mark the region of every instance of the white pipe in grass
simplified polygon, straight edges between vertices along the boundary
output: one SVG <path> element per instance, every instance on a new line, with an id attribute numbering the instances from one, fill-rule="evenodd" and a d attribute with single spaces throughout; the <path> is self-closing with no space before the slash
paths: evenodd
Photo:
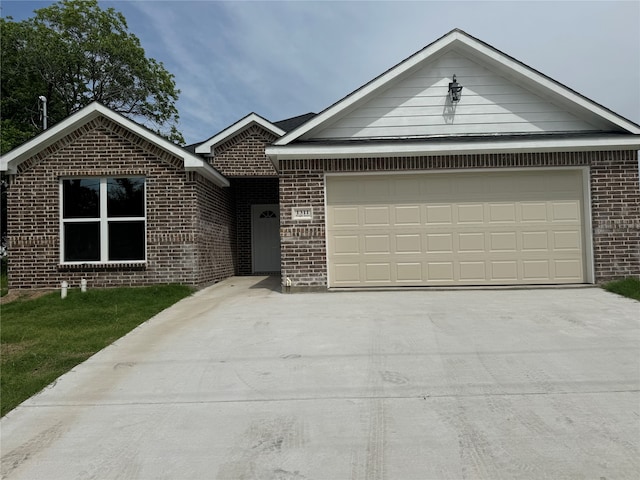
<path id="1" fill-rule="evenodd" d="M 66 281 L 62 281 L 61 288 L 61 299 L 63 299 L 67 297 L 68 286 L 68 282 Z"/>
<path id="2" fill-rule="evenodd" d="M 87 291 L 87 280 L 83 278 L 82 280 L 81 278 L 81 292 L 84 293 Z"/>

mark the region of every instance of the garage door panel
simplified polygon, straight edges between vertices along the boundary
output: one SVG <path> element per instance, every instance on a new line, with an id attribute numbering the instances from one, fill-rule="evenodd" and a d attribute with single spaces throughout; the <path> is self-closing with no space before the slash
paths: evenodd
<path id="1" fill-rule="evenodd" d="M 479 232 L 475 233 L 458 233 L 458 251 L 462 253 L 469 252 L 485 252 L 485 236 L 484 232 Z"/>
<path id="2" fill-rule="evenodd" d="M 393 180 L 393 192 L 396 200 L 402 200 L 415 201 L 416 198 L 421 198 L 422 186 L 422 181 L 412 176 L 403 175 Z"/>
<path id="3" fill-rule="evenodd" d="M 523 279 L 526 281 L 533 281 L 548 280 L 550 277 L 549 260 L 523 260 Z"/>
<path id="4" fill-rule="evenodd" d="M 337 284 L 342 284 L 351 285 L 360 283 L 360 263 L 339 263 L 334 266 L 333 271 L 333 281 Z"/>
<path id="5" fill-rule="evenodd" d="M 426 211 L 426 225 L 451 225 L 453 222 L 453 207 L 450 205 L 426 205 L 425 209 Z"/>
<path id="6" fill-rule="evenodd" d="M 368 283 L 383 283 L 388 284 L 391 280 L 391 263 L 365 263 L 365 281 Z"/>
<path id="7" fill-rule="evenodd" d="M 390 207 L 386 206 L 368 206 L 364 208 L 364 226 L 383 226 L 388 227 L 390 224 Z"/>
<path id="8" fill-rule="evenodd" d="M 434 201 L 438 202 L 440 198 L 449 198 L 453 192 L 453 183 L 451 177 L 435 175 L 428 178 L 422 178 L 422 194 L 424 199 L 427 196 Z"/>
<path id="9" fill-rule="evenodd" d="M 423 281 L 422 268 L 422 262 L 414 262 L 410 263 L 396 263 L 396 278 L 398 282 L 404 283 L 409 282 L 414 283 Z"/>
<path id="10" fill-rule="evenodd" d="M 377 175 L 371 182 L 369 177 L 327 177 L 327 231 L 330 286 L 455 285 L 473 285 L 575 283 L 584 281 L 584 234 L 582 224 L 582 177 L 580 171 L 562 171 L 461 174 Z M 330 196 L 336 191 L 339 202 Z"/>
<path id="11" fill-rule="evenodd" d="M 382 253 L 387 254 L 391 253 L 390 246 L 389 235 L 365 235 L 364 238 L 365 247 L 364 250 L 365 255 L 368 254 L 380 254 Z"/>
<path id="12" fill-rule="evenodd" d="M 417 254 L 421 254 L 422 250 L 422 236 L 418 233 L 413 234 L 401 234 L 395 236 L 396 252 L 400 254 L 405 254 L 410 253 Z"/>
<path id="13" fill-rule="evenodd" d="M 548 240 L 548 231 L 544 230 L 545 231 L 525 231 L 521 233 L 522 241 L 522 246 L 521 250 L 524 252 L 543 251 L 547 252 L 549 243 Z"/>
<path id="14" fill-rule="evenodd" d="M 426 266 L 427 274 L 427 279 L 431 282 L 447 283 L 448 284 L 454 282 L 454 264 L 451 260 L 446 262 L 427 262 Z"/>
<path id="15" fill-rule="evenodd" d="M 453 239 L 454 235 L 451 233 L 440 233 L 438 234 L 426 234 L 427 253 L 453 253 L 454 248 L 453 243 Z"/>
<path id="16" fill-rule="evenodd" d="M 459 261 L 459 280 L 462 282 L 478 282 L 485 283 L 487 280 L 486 271 L 486 267 L 485 262 L 481 261 Z"/>
<path id="17" fill-rule="evenodd" d="M 365 202 L 388 203 L 391 197 L 391 183 L 386 179 L 374 177 L 370 177 L 363 182 L 363 192 L 362 197 Z"/>
<path id="18" fill-rule="evenodd" d="M 506 232 L 493 232 L 489 233 L 490 239 L 490 252 L 516 252 L 518 248 L 517 236 L 518 238 L 517 232 L 513 231 Z"/>
<path id="19" fill-rule="evenodd" d="M 468 223 L 484 223 L 484 204 L 463 204 L 461 205 L 457 205 L 457 223 L 461 224 Z"/>
<path id="20" fill-rule="evenodd" d="M 489 187 L 488 182 L 478 182 L 477 179 L 472 176 L 461 176 L 453 180 L 453 186 L 452 190 L 458 198 L 463 198 L 483 196 Z"/>
<path id="21" fill-rule="evenodd" d="M 555 277 L 561 280 L 576 281 L 576 282 L 580 281 L 583 275 L 582 268 L 582 262 L 572 259 L 567 260 L 558 260 L 554 261 Z"/>
<path id="22" fill-rule="evenodd" d="M 509 260 L 505 261 L 492 261 L 490 266 L 491 270 L 491 279 L 494 281 L 508 283 L 513 283 L 517 282 L 518 278 L 518 262 L 515 260 Z"/>
<path id="23" fill-rule="evenodd" d="M 359 243 L 359 235 L 336 235 L 330 243 L 333 247 L 329 249 L 336 255 L 358 255 L 360 250 Z"/>
<path id="24" fill-rule="evenodd" d="M 572 201 L 574 202 L 553 202 L 551 206 L 552 214 L 552 221 L 557 222 L 573 222 L 578 223 L 580 220 L 580 208 L 578 202 Z"/>
<path id="25" fill-rule="evenodd" d="M 549 192 L 553 193 L 555 198 L 578 198 L 582 196 L 582 186 L 581 182 L 575 182 L 575 171 L 568 170 L 566 171 L 559 171 L 547 176 L 546 185 Z"/>
<path id="26" fill-rule="evenodd" d="M 394 209 L 395 218 L 394 225 L 398 226 L 407 225 L 416 226 L 422 224 L 421 215 L 421 209 L 419 205 L 403 205 L 399 206 L 395 206 Z"/>
<path id="27" fill-rule="evenodd" d="M 556 231 L 552 232 L 553 243 L 552 243 L 554 251 L 563 250 L 572 250 L 576 251 L 581 249 L 581 232 L 578 230 L 565 230 L 563 231 Z"/>
<path id="28" fill-rule="evenodd" d="M 489 213 L 489 222 L 493 224 L 514 224 L 516 221 L 516 205 L 510 202 L 508 203 L 491 203 L 488 205 Z"/>
<path id="29" fill-rule="evenodd" d="M 333 207 L 331 212 L 333 227 L 359 227 L 359 209 L 356 207 Z"/>
<path id="30" fill-rule="evenodd" d="M 520 206 L 520 211 L 521 215 L 520 217 L 522 222 L 530 222 L 547 223 L 549 215 L 548 214 L 548 207 L 547 203 L 543 202 L 523 202 Z"/>

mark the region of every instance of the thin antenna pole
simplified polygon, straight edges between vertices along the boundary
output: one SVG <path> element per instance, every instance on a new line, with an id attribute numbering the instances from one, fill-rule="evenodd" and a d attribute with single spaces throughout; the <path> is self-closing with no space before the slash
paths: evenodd
<path id="1" fill-rule="evenodd" d="M 40 96 L 39 99 L 42 103 L 42 126 L 43 130 L 47 130 L 47 98 L 44 96 Z"/>

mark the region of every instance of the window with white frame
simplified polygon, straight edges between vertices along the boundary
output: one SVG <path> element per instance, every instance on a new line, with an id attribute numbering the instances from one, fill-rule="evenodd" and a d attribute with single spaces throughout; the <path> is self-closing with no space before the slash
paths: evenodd
<path id="1" fill-rule="evenodd" d="M 143 262 L 146 258 L 145 178 L 140 177 L 87 177 L 65 179 L 61 180 L 61 263 L 98 263 Z"/>

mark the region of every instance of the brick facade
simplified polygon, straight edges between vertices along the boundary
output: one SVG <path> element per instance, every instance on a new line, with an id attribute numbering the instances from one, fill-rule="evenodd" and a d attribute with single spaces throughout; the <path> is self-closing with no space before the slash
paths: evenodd
<path id="1" fill-rule="evenodd" d="M 278 182 L 277 173 L 272 163 L 265 155 L 265 148 L 278 138 L 278 137 L 258 125 L 252 125 L 214 148 L 214 156 L 208 158 L 209 163 L 224 175 L 230 178 L 234 192 L 236 215 L 236 229 L 237 258 L 236 275 L 253 275 L 252 261 L 251 206 L 258 204 L 278 204 Z"/>
<path id="2" fill-rule="evenodd" d="M 323 289 L 327 287 L 325 223 L 325 174 L 344 172 L 393 172 L 499 168 L 589 167 L 594 275 L 597 283 L 626 276 L 640 276 L 640 193 L 637 151 L 455 155 L 443 156 L 355 159 L 281 160 L 279 176 L 263 152 L 276 137 L 255 124 L 217 147 L 214 156 L 208 159 L 213 166 L 231 177 L 231 188 L 221 188 L 194 172 L 185 172 L 181 160 L 104 117 L 98 117 L 21 163 L 9 186 L 8 212 L 31 212 L 27 215 L 9 215 L 9 285 L 11 289 L 38 288 L 57 288 L 64 279 L 77 286 L 83 277 L 94 287 L 175 282 L 193 285 L 206 285 L 235 274 L 252 275 L 251 205 L 280 203 L 281 225 L 282 283 L 298 289 Z M 60 265 L 60 178 L 82 176 L 144 176 L 146 180 L 147 210 L 147 264 Z M 313 220 L 292 220 L 292 207 L 313 207 Z"/>
<path id="3" fill-rule="evenodd" d="M 638 157 L 636 151 L 624 151 L 622 152 L 596 152 L 591 154 L 591 195 L 595 270 L 596 282 L 602 282 L 628 276 L 640 277 L 640 189 L 638 175 Z"/>
<path id="4" fill-rule="evenodd" d="M 583 166 L 590 166 L 593 250 L 595 269 L 595 279 L 598 283 L 625 276 L 640 276 L 640 198 L 637 151 L 615 151 L 611 152 L 581 152 L 459 155 L 405 158 L 283 160 L 280 164 L 280 180 L 282 279 L 283 287 L 288 284 L 297 289 L 327 287 L 324 194 L 324 174 L 338 172 L 376 172 L 448 170 L 476 168 L 521 168 Z M 291 209 L 295 206 L 313 206 L 314 220 L 291 220 Z"/>
<path id="5" fill-rule="evenodd" d="M 278 137 L 257 125 L 253 125 L 232 137 L 225 142 L 215 147 L 213 157 L 208 158 L 209 163 L 224 175 L 228 177 L 278 176 L 272 162 L 265 156 L 265 147 L 275 141 Z"/>
<path id="6" fill-rule="evenodd" d="M 121 285 L 144 285 L 158 283 L 182 283 L 192 285 L 203 285 L 233 275 L 235 259 L 234 244 L 233 200 L 231 191 L 214 185 L 196 173 L 185 173 L 181 161 L 138 136 L 102 117 L 97 117 L 21 164 L 9 187 L 8 212 L 33 212 L 29 215 L 10 214 L 8 219 L 9 275 L 9 289 L 40 288 L 56 288 L 64 280 L 77 287 L 81 278 L 86 278 L 90 287 L 103 287 Z M 60 178 L 80 176 L 142 176 L 146 177 L 147 217 L 147 261 L 145 265 L 127 264 L 73 266 L 60 264 L 60 211 L 59 198 Z"/>

